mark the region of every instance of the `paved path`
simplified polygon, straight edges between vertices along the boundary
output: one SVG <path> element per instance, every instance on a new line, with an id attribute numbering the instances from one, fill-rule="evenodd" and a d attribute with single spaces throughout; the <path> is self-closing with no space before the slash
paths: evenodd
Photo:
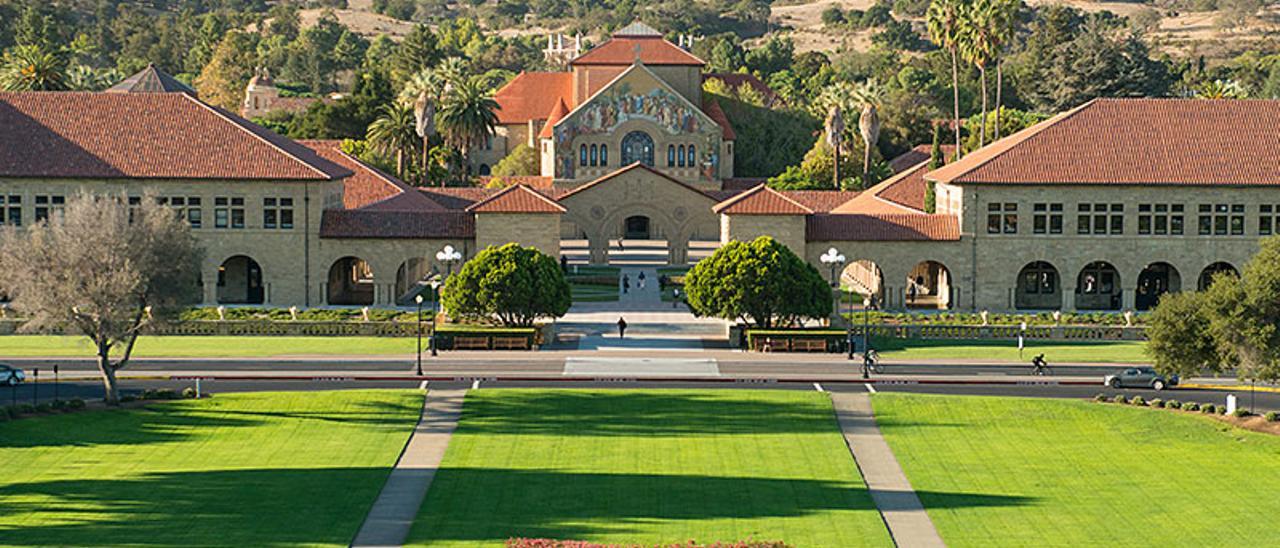
<path id="1" fill-rule="evenodd" d="M 351 545 L 355 547 L 399 546 L 404 543 L 446 450 L 450 437 L 458 422 L 466 390 L 431 390 L 425 401 L 421 419 L 407 443 L 398 461 Z"/>
<path id="2" fill-rule="evenodd" d="M 906 547 L 940 547 L 945 545 L 881 433 L 875 420 L 868 394 L 836 392 L 830 393 L 841 429 L 871 494 L 897 546 Z"/>

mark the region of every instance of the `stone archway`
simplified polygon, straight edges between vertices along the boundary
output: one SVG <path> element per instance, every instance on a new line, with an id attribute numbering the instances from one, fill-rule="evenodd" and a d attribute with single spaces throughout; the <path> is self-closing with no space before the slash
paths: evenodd
<path id="1" fill-rule="evenodd" d="M 375 287 L 372 269 L 365 260 L 352 256 L 348 256 L 336 260 L 329 269 L 327 280 L 327 302 L 331 305 L 372 305 L 375 300 Z"/>
<path id="2" fill-rule="evenodd" d="M 625 219 L 623 230 L 625 238 L 631 240 L 647 240 L 651 239 L 650 218 L 643 215 L 633 215 Z"/>
<path id="3" fill-rule="evenodd" d="M 1135 310 L 1148 310 L 1156 306 L 1161 296 L 1169 292 L 1176 292 L 1181 290 L 1181 280 L 1180 275 L 1176 268 L 1165 262 L 1157 262 L 1149 265 L 1142 270 L 1138 277 L 1135 298 Z"/>
<path id="4" fill-rule="evenodd" d="M 946 310 L 952 307 L 952 283 L 950 270 L 943 264 L 936 261 L 929 260 L 918 263 L 906 277 L 906 296 L 905 303 L 908 308 L 920 308 Z"/>
<path id="5" fill-rule="evenodd" d="M 263 272 L 258 262 L 246 255 L 236 255 L 225 260 L 218 268 L 216 302 L 220 304 L 265 304 L 265 287 L 263 283 Z"/>
<path id="6" fill-rule="evenodd" d="M 1219 261 L 1206 266 L 1200 273 L 1197 286 L 1199 291 L 1207 290 L 1212 283 L 1215 276 L 1221 273 L 1227 273 L 1239 277 L 1239 271 L 1230 263 Z"/>
<path id="7" fill-rule="evenodd" d="M 1095 261 L 1082 268 L 1077 277 L 1076 296 L 1075 308 L 1082 310 L 1120 310 L 1123 305 L 1123 291 L 1119 272 L 1113 265 L 1105 261 Z"/>
<path id="8" fill-rule="evenodd" d="M 1014 305 L 1016 309 L 1025 310 L 1057 310 L 1062 308 L 1062 302 L 1060 276 L 1057 269 L 1051 263 L 1044 261 L 1034 261 L 1026 265 L 1020 270 L 1016 282 Z"/>
<path id="9" fill-rule="evenodd" d="M 840 285 L 865 297 L 873 297 L 875 302 L 881 307 L 885 305 L 884 296 L 884 278 L 882 270 L 877 263 L 864 259 L 860 259 L 849 262 L 840 275 Z"/>
<path id="10" fill-rule="evenodd" d="M 394 292 L 395 305 L 407 306 L 415 304 L 414 297 L 421 295 L 428 300 L 432 298 L 427 281 L 437 273 L 426 258 L 419 257 L 408 259 L 401 264 L 397 270 Z"/>

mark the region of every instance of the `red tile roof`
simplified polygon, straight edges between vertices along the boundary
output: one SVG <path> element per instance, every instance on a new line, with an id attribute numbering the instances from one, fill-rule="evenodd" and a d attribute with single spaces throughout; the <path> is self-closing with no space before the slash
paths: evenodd
<path id="1" fill-rule="evenodd" d="M 896 174 L 908 169 L 916 166 L 931 159 L 932 151 L 932 145 L 926 144 L 922 144 L 916 146 L 912 149 L 897 156 L 889 161 L 889 167 Z M 944 158 L 944 162 L 951 159 L 956 145 L 946 145 L 944 144 L 940 146 Z"/>
<path id="2" fill-rule="evenodd" d="M 806 241 L 958 241 L 960 237 L 958 219 L 951 215 L 929 215 L 909 214 L 818 214 L 807 217 L 806 234 Z"/>
<path id="3" fill-rule="evenodd" d="M 562 119 L 569 113 L 569 109 L 563 97 L 558 99 L 555 105 L 547 116 L 546 121 L 538 135 L 539 139 L 546 138 L 548 139 L 554 137 L 554 125 Z"/>
<path id="4" fill-rule="evenodd" d="M 524 185 L 518 184 L 509 187 L 486 199 L 473 204 L 465 209 L 468 213 L 535 213 L 562 214 L 567 211 L 563 206 Z"/>
<path id="5" fill-rule="evenodd" d="M 735 215 L 807 215 L 812 214 L 813 210 L 778 192 L 771 189 L 764 185 L 760 185 L 750 190 L 739 194 L 715 205 L 712 209 L 713 213 Z"/>
<path id="6" fill-rule="evenodd" d="M 159 69 L 153 64 L 148 64 L 147 67 L 105 90 L 109 93 L 158 93 L 173 92 L 186 93 L 195 96 L 196 92 L 191 88 L 170 75 Z"/>
<path id="7" fill-rule="evenodd" d="M 327 210 L 323 212 L 320 230 L 320 238 L 391 239 L 460 239 L 473 238 L 475 234 L 474 216 L 469 213 L 458 211 L 380 211 L 365 209 L 350 210 Z"/>
<path id="8" fill-rule="evenodd" d="M 573 95 L 573 74 L 569 72 L 522 72 L 496 92 L 494 98 L 500 107 L 496 112 L 499 124 L 506 125 L 526 123 L 530 120 L 543 119 L 555 106 L 559 100 L 565 101 L 567 106 L 572 107 Z"/>
<path id="9" fill-rule="evenodd" d="M 736 140 L 736 135 L 730 122 L 716 100 L 715 99 L 703 101 L 703 111 L 709 117 L 718 125 L 722 128 L 722 136 L 724 140 L 729 141 Z"/>
<path id="10" fill-rule="evenodd" d="M 412 186 L 361 161 L 343 152 L 340 147 L 342 142 L 335 140 L 304 140 L 299 143 L 314 151 L 323 158 L 351 170 L 355 174 L 343 180 L 344 188 L 343 204 L 346 209 L 353 209 L 377 205 L 385 207 L 390 204 L 382 203 L 400 197 L 392 202 L 396 208 L 404 210 L 442 211 L 446 209 L 417 192 Z"/>
<path id="11" fill-rule="evenodd" d="M 350 170 L 322 158 L 306 147 L 183 93 L 0 92 L 0 176 L 20 178 L 91 178 L 95 179 L 144 178 L 219 180 L 331 180 L 353 175 Z"/>
<path id="12" fill-rule="evenodd" d="M 593 187 L 604 183 L 618 176 L 630 171 L 638 169 L 647 171 L 657 176 L 682 187 L 705 198 L 714 199 L 712 195 L 644 164 L 637 162 L 600 177 L 583 185 L 558 195 L 550 194 L 551 198 L 559 201 L 578 193 Z"/>
<path id="13" fill-rule="evenodd" d="M 494 180 L 500 180 L 508 185 L 521 184 L 537 189 L 544 189 L 551 188 L 553 184 L 553 178 L 549 176 L 500 176 L 490 175 L 476 177 L 479 182 L 477 186 L 484 187 Z"/>
<path id="14" fill-rule="evenodd" d="M 723 179 L 722 184 L 722 189 L 727 191 L 730 190 L 748 190 L 760 184 L 766 183 L 768 178 L 764 177 L 732 177 Z"/>
<path id="15" fill-rule="evenodd" d="M 668 65 L 701 66 L 706 65 L 702 60 L 659 36 L 622 36 L 616 35 L 610 40 L 569 62 L 573 66 L 608 65 L 631 65 L 637 58 L 637 47 L 639 60 L 646 65 Z"/>
<path id="16" fill-rule="evenodd" d="M 816 213 L 826 213 L 858 196 L 860 192 L 854 191 L 806 190 L 784 190 L 779 193 L 811 209 Z"/>
<path id="17" fill-rule="evenodd" d="M 1185 185 L 1280 185 L 1280 101 L 1266 100 L 1147 99 L 1098 99 L 1007 137 L 926 175 L 929 180 L 951 183 Z"/>

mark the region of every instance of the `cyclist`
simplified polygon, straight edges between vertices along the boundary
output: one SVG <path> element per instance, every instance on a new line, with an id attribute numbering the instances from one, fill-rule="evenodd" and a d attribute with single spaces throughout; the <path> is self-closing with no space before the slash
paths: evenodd
<path id="1" fill-rule="evenodd" d="M 1033 369 L 1033 375 L 1044 375 L 1049 374 L 1049 369 L 1047 363 L 1044 358 L 1044 354 L 1043 353 L 1034 357 L 1031 361 Z"/>

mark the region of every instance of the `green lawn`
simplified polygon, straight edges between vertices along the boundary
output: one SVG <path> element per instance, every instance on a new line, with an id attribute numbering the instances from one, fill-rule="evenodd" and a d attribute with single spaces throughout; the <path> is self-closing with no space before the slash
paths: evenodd
<path id="1" fill-rule="evenodd" d="M 385 481 L 419 415 L 422 395 L 412 391 L 336 391 L 332 392 L 227 394 L 208 399 L 157 403 L 141 409 L 84 412 L 0 423 L 0 514 L 0 545 L 28 546 L 179 545 L 223 546 L 348 545 Z"/>
<path id="2" fill-rule="evenodd" d="M 469 392 L 461 421 L 411 534 L 410 545 L 499 546 L 511 536 L 588 540 L 598 542 L 647 545 L 688 541 L 781 540 L 795 546 L 888 546 L 891 542 L 839 432 L 827 394 L 812 392 L 752 391 L 515 390 L 507 389 Z"/>
<path id="3" fill-rule="evenodd" d="M 1049 364 L 1068 362 L 1116 363 L 1149 363 L 1150 359 L 1144 352 L 1145 343 L 1138 341 L 1048 341 L 1028 340 L 1020 358 L 1016 340 L 963 340 L 875 338 L 873 344 L 883 358 L 898 360 L 925 359 L 962 359 L 1027 362 L 1036 354 L 1044 353 Z"/>
<path id="4" fill-rule="evenodd" d="M 362 355 L 413 354 L 416 350 L 416 339 L 412 337 L 319 337 L 247 336 L 142 336 L 138 341 L 132 357 L 265 357 L 291 355 Z M 0 357 L 48 356 L 53 357 L 94 357 L 95 351 L 88 338 L 80 336 L 10 335 L 0 337 Z"/>
<path id="5" fill-rule="evenodd" d="M 1280 527 L 1276 527 L 1276 494 L 1280 492 L 1280 438 L 1233 428 L 1206 417 L 1180 415 L 1169 411 L 1076 401 L 978 397 L 952 397 L 879 393 L 872 399 L 882 430 L 948 546 L 1280 546 Z M 967 493 L 975 498 L 1000 497 L 1017 503 L 998 505 L 958 505 L 930 494 L 940 492 Z"/>
<path id="6" fill-rule="evenodd" d="M 578 265 L 569 268 L 566 278 L 570 282 L 573 302 L 609 302 L 619 300 L 620 286 L 619 276 L 620 272 L 620 267 L 602 265 Z M 606 280 L 612 280 L 608 283 L 600 283 Z"/>

